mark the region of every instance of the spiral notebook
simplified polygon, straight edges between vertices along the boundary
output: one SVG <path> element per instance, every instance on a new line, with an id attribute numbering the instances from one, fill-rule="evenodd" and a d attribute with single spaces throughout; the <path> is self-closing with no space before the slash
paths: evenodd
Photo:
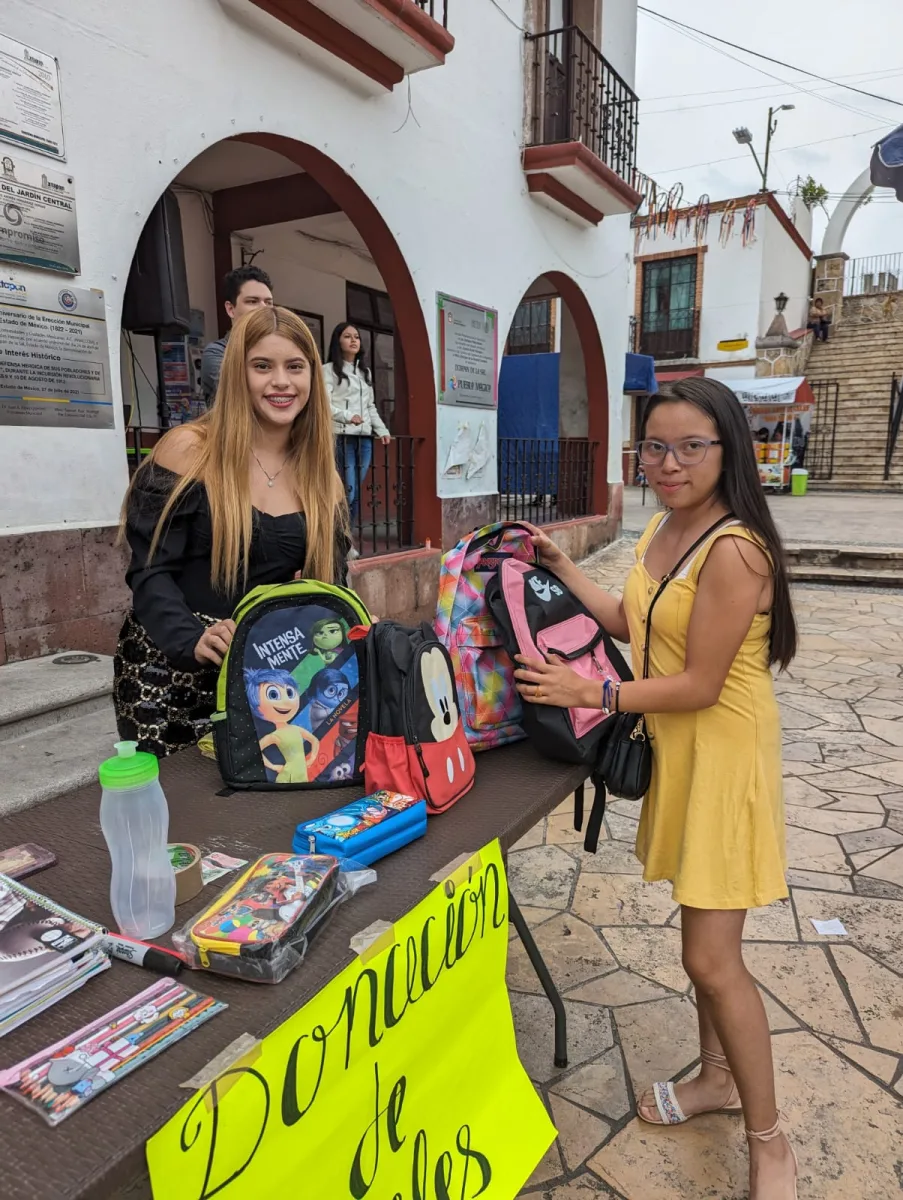
<path id="1" fill-rule="evenodd" d="M 109 959 L 101 948 L 102 928 L 4 875 L 0 875 L 0 1037 L 80 987 L 89 979 L 109 966 Z"/>

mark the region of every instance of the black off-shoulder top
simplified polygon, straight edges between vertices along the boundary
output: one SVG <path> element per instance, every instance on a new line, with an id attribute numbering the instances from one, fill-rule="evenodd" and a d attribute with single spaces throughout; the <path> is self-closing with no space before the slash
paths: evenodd
<path id="1" fill-rule="evenodd" d="M 196 614 L 222 619 L 230 616 L 245 593 L 260 585 L 290 581 L 303 567 L 307 540 L 305 516 L 302 512 L 273 516 L 255 509 L 247 582 L 232 594 L 215 588 L 211 581 L 212 526 L 206 489 L 199 483 L 190 485 L 173 511 L 151 561 L 148 554 L 157 522 L 178 475 L 155 464 L 141 471 L 128 506 L 126 534 L 132 554 L 125 578 L 133 594 L 133 612 L 156 646 L 181 670 L 199 670 L 193 649 L 206 627 Z M 347 538 L 337 535 L 335 583 L 345 584 L 347 575 Z"/>

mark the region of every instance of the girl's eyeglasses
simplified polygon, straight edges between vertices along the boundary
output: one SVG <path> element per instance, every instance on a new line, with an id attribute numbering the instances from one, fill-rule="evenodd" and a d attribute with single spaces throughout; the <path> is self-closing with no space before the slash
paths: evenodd
<path id="1" fill-rule="evenodd" d="M 671 444 L 652 439 L 641 440 L 637 446 L 639 462 L 645 466 L 659 466 L 664 462 L 669 452 L 673 453 L 677 463 L 682 466 L 698 465 L 704 461 L 710 446 L 723 444 L 717 439 L 685 438 L 675 443 Z"/>

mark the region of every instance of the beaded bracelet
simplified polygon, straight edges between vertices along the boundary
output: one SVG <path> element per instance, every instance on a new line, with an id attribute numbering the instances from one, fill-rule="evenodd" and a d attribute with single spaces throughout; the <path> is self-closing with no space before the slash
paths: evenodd
<path id="1" fill-rule="evenodd" d="M 605 716 L 610 715 L 611 711 L 612 699 L 614 695 L 614 682 L 610 677 L 605 679 L 603 683 L 602 702 L 602 711 Z"/>

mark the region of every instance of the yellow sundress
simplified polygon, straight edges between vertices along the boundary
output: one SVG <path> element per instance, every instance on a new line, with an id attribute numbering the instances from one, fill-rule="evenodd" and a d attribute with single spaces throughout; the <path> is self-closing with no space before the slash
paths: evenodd
<path id="1" fill-rule="evenodd" d="M 766 905 L 788 895 L 784 874 L 786 867 L 780 721 L 768 660 L 771 614 L 757 614 L 730 670 L 717 704 L 700 712 L 653 714 L 647 720 L 653 753 L 652 783 L 642 809 L 635 849 L 647 881 L 672 880 L 674 902 L 702 909 L 744 909 Z M 654 608 L 650 644 L 650 677 L 679 674 L 685 667 L 687 633 L 700 573 L 713 543 L 720 537 L 732 536 L 755 542 L 755 536 L 738 523 L 717 530 L 665 589 Z M 623 600 L 629 627 L 634 667 L 638 676 L 642 668 L 646 613 L 659 584 L 644 567 L 644 554 L 664 515 L 653 518 L 636 548 L 637 561 L 626 582 Z"/>

